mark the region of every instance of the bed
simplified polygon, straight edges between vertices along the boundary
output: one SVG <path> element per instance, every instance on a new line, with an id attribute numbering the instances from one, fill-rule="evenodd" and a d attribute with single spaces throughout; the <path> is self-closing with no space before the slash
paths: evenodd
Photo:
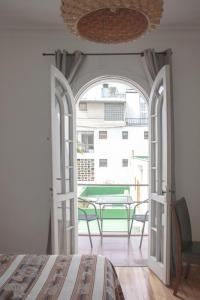
<path id="1" fill-rule="evenodd" d="M 54 299 L 65 300 L 124 300 L 123 293 L 114 268 L 108 259 L 102 256 L 88 255 L 59 256 L 53 255 L 0 255 L 0 299 L 11 299 L 15 300 L 22 299 L 41 299 L 52 300 Z"/>

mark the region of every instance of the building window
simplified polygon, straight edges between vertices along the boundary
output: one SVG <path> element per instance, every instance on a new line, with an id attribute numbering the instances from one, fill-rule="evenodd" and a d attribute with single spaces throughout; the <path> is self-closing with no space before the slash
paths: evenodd
<path id="1" fill-rule="evenodd" d="M 99 159 L 99 167 L 107 167 L 107 159 Z"/>
<path id="2" fill-rule="evenodd" d="M 148 131 L 144 131 L 144 139 L 148 139 Z"/>
<path id="3" fill-rule="evenodd" d="M 94 181 L 94 159 L 77 159 L 77 165 L 78 181 Z"/>
<path id="4" fill-rule="evenodd" d="M 128 167 L 128 159 L 122 159 L 122 167 Z"/>
<path id="5" fill-rule="evenodd" d="M 105 103 L 104 106 L 104 120 L 107 121 L 124 121 L 124 104 L 122 103 Z"/>
<path id="6" fill-rule="evenodd" d="M 93 153 L 94 151 L 94 132 L 92 131 L 85 131 L 81 132 L 78 132 L 77 135 L 78 139 L 77 152 L 80 153 Z"/>
<path id="7" fill-rule="evenodd" d="M 79 105 L 79 110 L 82 111 L 87 111 L 87 103 L 85 102 L 80 102 Z"/>
<path id="8" fill-rule="evenodd" d="M 107 139 L 107 131 L 99 131 L 99 139 Z"/>
<path id="9" fill-rule="evenodd" d="M 128 131 L 122 131 L 122 139 L 128 139 Z"/>

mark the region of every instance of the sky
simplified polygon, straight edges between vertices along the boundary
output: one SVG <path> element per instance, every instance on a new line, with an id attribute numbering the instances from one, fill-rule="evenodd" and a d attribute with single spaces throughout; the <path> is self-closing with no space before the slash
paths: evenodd
<path id="1" fill-rule="evenodd" d="M 117 82 L 111 81 L 108 81 L 98 84 L 91 88 L 91 86 L 83 95 L 82 93 L 81 99 L 97 99 L 101 98 L 101 91 L 103 83 L 105 83 L 109 84 L 109 87 L 116 87 L 118 91 L 118 93 L 123 94 L 125 94 L 126 90 L 132 88 L 129 85 Z"/>

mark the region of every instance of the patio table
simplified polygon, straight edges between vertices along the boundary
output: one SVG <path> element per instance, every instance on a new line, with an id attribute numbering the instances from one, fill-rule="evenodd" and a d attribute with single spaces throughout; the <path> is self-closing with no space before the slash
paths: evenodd
<path id="1" fill-rule="evenodd" d="M 100 218 L 101 230 L 103 233 L 103 211 L 104 207 L 109 206 L 124 206 L 127 210 L 128 211 L 127 222 L 128 228 L 127 233 L 129 232 L 130 222 L 130 213 L 131 205 L 135 203 L 130 195 L 125 195 L 123 196 L 102 196 L 98 198 L 97 199 L 95 203 L 99 205 L 100 213 Z M 108 219 L 120 219 L 118 218 L 105 218 Z"/>

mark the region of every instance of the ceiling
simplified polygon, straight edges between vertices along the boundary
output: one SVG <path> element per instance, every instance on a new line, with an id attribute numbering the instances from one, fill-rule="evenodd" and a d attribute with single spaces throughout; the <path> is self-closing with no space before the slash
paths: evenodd
<path id="1" fill-rule="evenodd" d="M 60 15 L 60 0 L 0 0 L 0 29 L 6 29 L 4 28 L 15 29 L 49 29 L 64 30 L 65 26 Z M 200 0 L 164 0 L 164 13 L 161 22 L 160 28 L 163 29 L 167 28 L 174 29 L 200 29 Z"/>

